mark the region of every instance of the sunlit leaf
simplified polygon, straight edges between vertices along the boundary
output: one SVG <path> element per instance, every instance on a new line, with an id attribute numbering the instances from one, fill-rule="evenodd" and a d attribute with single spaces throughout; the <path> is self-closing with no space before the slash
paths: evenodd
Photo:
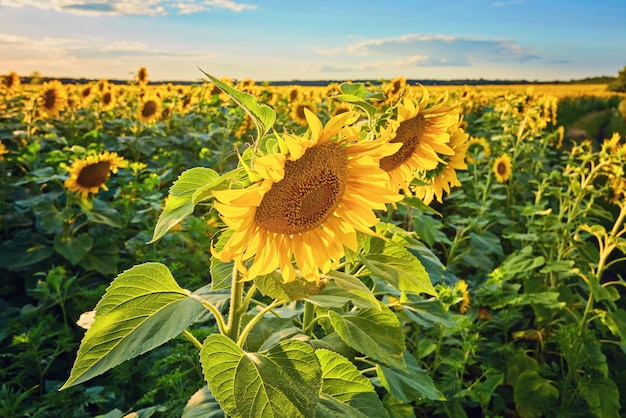
<path id="1" fill-rule="evenodd" d="M 122 273 L 113 281 L 96 307 L 95 321 L 87 331 L 82 341 L 70 377 L 61 388 L 66 388 L 89 380 L 126 361 L 157 347 L 175 337 L 185 330 L 204 309 L 198 300 L 190 296 L 190 292 L 178 286 L 167 267 L 158 263 L 146 263 L 134 267 Z"/>
<path id="2" fill-rule="evenodd" d="M 377 365 L 377 371 L 379 379 L 385 388 L 395 397 L 404 402 L 409 402 L 419 400 L 424 398 L 432 400 L 445 400 L 443 393 L 438 390 L 429 374 L 423 369 L 419 365 L 415 359 L 406 350 L 404 353 L 404 359 L 408 368 L 408 372 L 389 368 L 382 365 Z"/>

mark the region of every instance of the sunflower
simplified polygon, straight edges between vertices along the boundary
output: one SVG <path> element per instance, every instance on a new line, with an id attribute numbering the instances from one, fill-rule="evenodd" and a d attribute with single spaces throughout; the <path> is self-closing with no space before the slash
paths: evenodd
<path id="1" fill-rule="evenodd" d="M 449 194 L 452 187 L 457 187 L 461 186 L 456 173 L 459 170 L 467 170 L 467 165 L 465 162 L 466 154 L 469 146 L 468 139 L 469 135 L 459 126 L 451 135 L 450 146 L 454 151 L 453 156 L 445 156 L 446 162 L 440 164 L 438 168 L 425 173 L 423 181 L 428 184 L 415 187 L 415 195 L 423 201 L 427 205 L 431 203 L 434 197 L 440 203 L 442 203 L 444 193 Z"/>
<path id="2" fill-rule="evenodd" d="M 464 280 L 460 280 L 456 283 L 456 287 L 461 294 L 460 298 L 461 302 L 459 306 L 459 311 L 462 313 L 466 313 L 470 305 L 470 295 L 468 289 L 468 283 Z"/>
<path id="3" fill-rule="evenodd" d="M 307 125 L 306 111 L 310 111 L 312 113 L 316 112 L 315 106 L 311 103 L 305 102 L 300 101 L 293 104 L 291 112 L 291 117 L 294 121 L 303 126 Z"/>
<path id="4" fill-rule="evenodd" d="M 49 82 L 44 83 L 39 98 L 40 109 L 49 117 L 53 117 L 59 114 L 65 107 L 67 103 L 67 94 L 66 90 L 61 82 L 57 80 L 54 80 Z"/>
<path id="5" fill-rule="evenodd" d="M 148 72 L 146 68 L 147 67 L 141 66 L 143 67 L 140 67 L 137 73 L 137 80 L 138 84 L 143 85 L 147 85 L 148 83 Z"/>
<path id="6" fill-rule="evenodd" d="M 405 77 L 397 77 L 392 79 L 388 82 L 383 85 L 383 92 L 385 96 L 384 103 L 392 103 L 397 101 L 402 95 L 405 91 L 407 87 L 407 81 Z"/>
<path id="7" fill-rule="evenodd" d="M 112 88 L 108 87 L 101 92 L 100 103 L 102 111 L 107 111 L 112 109 L 115 105 L 116 101 L 116 97 Z"/>
<path id="8" fill-rule="evenodd" d="M 159 117 L 161 108 L 161 102 L 156 96 L 152 95 L 145 95 L 142 101 L 138 111 L 138 116 L 139 120 L 145 123 L 151 122 L 155 120 Z"/>
<path id="9" fill-rule="evenodd" d="M 2 142 L 0 140 L 0 161 L 4 160 L 4 154 L 6 154 L 9 152 L 8 150 Z"/>
<path id="10" fill-rule="evenodd" d="M 2 79 L 2 83 L 4 86 L 8 91 L 15 91 L 19 88 L 21 84 L 21 80 L 19 76 L 16 72 L 12 71 Z"/>
<path id="11" fill-rule="evenodd" d="M 111 173 L 117 173 L 118 168 L 123 168 L 127 166 L 128 162 L 114 152 L 104 151 L 97 155 L 89 155 L 83 160 L 76 160 L 68 169 L 70 176 L 64 183 L 65 187 L 70 191 L 79 193 L 83 199 L 86 199 L 90 193 L 96 194 L 101 189 L 108 190 L 105 183 Z"/>
<path id="12" fill-rule="evenodd" d="M 408 97 L 404 97 L 397 107 L 397 120 L 392 120 L 390 127 L 396 133 L 391 142 L 398 142 L 402 144 L 401 148 L 394 154 L 381 159 L 380 165 L 389 175 L 392 188 L 402 187 L 409 194 L 409 185 L 414 178 L 416 171 L 426 171 L 436 169 L 440 163 L 444 163 L 442 156 L 450 156 L 454 154 L 454 150 L 449 146 L 451 128 L 458 125 L 459 115 L 459 107 L 446 105 L 447 95 L 442 96 L 434 105 L 429 106 L 429 93 L 422 87 L 423 94 L 420 99 L 412 99 Z"/>
<path id="13" fill-rule="evenodd" d="M 493 165 L 493 171 L 496 179 L 499 183 L 503 183 L 508 180 L 511 176 L 512 172 L 512 163 L 511 159 L 509 155 L 505 153 L 499 156 L 495 161 Z"/>
<path id="14" fill-rule="evenodd" d="M 224 222 L 233 231 L 221 251 L 213 250 L 215 256 L 224 262 L 235 260 L 238 269 L 247 280 L 280 269 L 285 282 L 293 281 L 297 274 L 292 262 L 294 258 L 304 280 L 320 282 L 320 273 L 325 273 L 344 256 L 344 247 L 357 251 L 357 231 L 372 233 L 370 228 L 378 222 L 373 210 L 386 210 L 385 204 L 401 200 L 401 195 L 388 190 L 388 176 L 379 167 L 379 159 L 396 151 L 399 146 L 388 143 L 388 138 L 381 137 L 374 141 L 359 141 L 359 127 L 351 126 L 359 117 L 359 112 L 347 112 L 332 118 L 324 127 L 318 117 L 307 109 L 305 113 L 309 128 L 304 137 L 284 134 L 279 140 L 281 152 L 253 159 L 253 167 L 261 180 L 246 188 L 215 191 L 215 206 Z M 254 257 L 248 271 L 244 263 Z"/>
<path id="15" fill-rule="evenodd" d="M 490 146 L 486 138 L 482 137 L 476 137 L 472 136 L 468 142 L 468 147 L 467 160 L 470 164 L 474 164 L 484 160 L 491 156 L 491 151 Z"/>

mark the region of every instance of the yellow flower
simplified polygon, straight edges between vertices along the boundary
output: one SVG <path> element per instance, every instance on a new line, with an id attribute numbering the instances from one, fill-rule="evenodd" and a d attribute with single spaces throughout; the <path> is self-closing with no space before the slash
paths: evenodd
<path id="1" fill-rule="evenodd" d="M 297 102 L 292 105 L 291 118 L 299 124 L 303 126 L 307 126 L 307 119 L 305 111 L 309 111 L 312 113 L 316 112 L 314 105 L 310 103 L 304 102 Z"/>
<path id="2" fill-rule="evenodd" d="M 96 194 L 100 189 L 108 190 L 105 183 L 111 173 L 117 173 L 118 168 L 123 168 L 127 166 L 128 162 L 114 152 L 104 151 L 97 155 L 89 155 L 83 160 L 77 160 L 68 169 L 70 177 L 65 181 L 64 185 L 69 191 L 79 193 L 83 199 L 86 199 L 90 193 Z"/>
<path id="3" fill-rule="evenodd" d="M 65 108 L 67 101 L 67 93 L 62 83 L 57 80 L 55 80 L 44 83 L 41 93 L 38 97 L 40 108 L 43 112 L 50 117 L 53 117 L 57 115 Z"/>
<path id="4" fill-rule="evenodd" d="M 8 150 L 2 142 L 0 140 L 0 161 L 4 160 L 4 154 L 6 154 L 9 152 Z"/>
<path id="5" fill-rule="evenodd" d="M 2 79 L 2 85 L 9 91 L 15 91 L 19 88 L 21 84 L 21 80 L 19 76 L 16 72 L 12 71 Z"/>
<path id="6" fill-rule="evenodd" d="M 512 163 L 511 159 L 509 155 L 505 153 L 499 156 L 495 161 L 493 167 L 493 171 L 496 179 L 499 183 L 503 183 L 508 180 L 511 176 L 512 172 Z"/>
<path id="7" fill-rule="evenodd" d="M 483 161 L 491 156 L 491 151 L 490 146 L 486 138 L 482 137 L 471 137 L 468 142 L 468 149 L 467 160 L 470 164 L 474 164 L 480 161 Z"/>
<path id="8" fill-rule="evenodd" d="M 450 156 L 454 154 L 454 150 L 448 145 L 450 141 L 450 129 L 458 124 L 459 116 L 459 107 L 446 105 L 447 96 L 443 96 L 433 105 L 429 106 L 429 95 L 425 88 L 420 99 L 413 99 L 406 97 L 397 105 L 397 121 L 392 121 L 390 128 L 395 131 L 395 136 L 391 142 L 398 142 L 402 144 L 401 148 L 394 154 L 383 158 L 380 162 L 381 168 L 388 172 L 392 188 L 402 187 L 409 194 L 409 185 L 415 177 L 416 171 L 426 171 L 436 169 L 440 163 L 445 163 L 441 156 Z"/>
<path id="9" fill-rule="evenodd" d="M 148 83 L 148 73 L 147 68 L 143 66 L 139 68 L 137 75 L 137 80 L 138 84 L 143 85 L 149 84 Z"/>
<path id="10" fill-rule="evenodd" d="M 449 195 L 452 187 L 459 187 L 461 184 L 456 174 L 457 170 L 467 170 L 467 165 L 465 162 L 466 154 L 469 146 L 468 139 L 469 135 L 459 127 L 452 133 L 449 145 L 453 149 L 454 154 L 445 158 L 447 162 L 439 164 L 439 167 L 434 170 L 425 173 L 423 181 L 428 185 L 420 185 L 415 187 L 415 195 L 428 205 L 432 202 L 433 198 L 442 204 L 444 192 Z"/>
<path id="11" fill-rule="evenodd" d="M 261 180 L 244 189 L 233 189 L 213 192 L 217 200 L 214 205 L 225 223 L 233 232 L 221 250 L 213 253 L 224 263 L 234 259 L 240 272 L 248 279 L 280 269 L 285 282 L 292 281 L 298 276 L 292 263 L 294 259 L 304 280 L 320 282 L 320 273 L 325 273 L 344 256 L 344 247 L 357 251 L 356 231 L 372 233 L 370 229 L 379 221 L 372 210 L 386 210 L 386 203 L 398 202 L 402 196 L 389 190 L 387 174 L 379 168 L 379 159 L 396 151 L 398 147 L 382 137 L 374 141 L 359 141 L 359 127 L 351 126 L 358 118 L 358 112 L 347 112 L 331 118 L 325 126 L 312 112 L 304 110 L 309 127 L 306 136 L 283 135 L 279 140 L 281 152 L 253 159 L 254 169 Z M 253 261 L 248 271 L 244 263 L 253 257 Z"/>
<path id="12" fill-rule="evenodd" d="M 115 105 L 116 101 L 116 97 L 111 87 L 107 85 L 101 93 L 100 103 L 102 111 L 107 111 L 112 109 Z"/>
<path id="13" fill-rule="evenodd" d="M 468 289 L 468 283 L 463 280 L 459 280 L 456 284 L 457 289 L 461 292 L 461 303 L 459 307 L 459 311 L 462 313 L 468 312 L 467 311 L 470 305 L 470 297 Z"/>
<path id="14" fill-rule="evenodd" d="M 144 123 L 148 123 L 153 121 L 157 119 L 160 115 L 161 106 L 161 102 L 156 96 L 152 95 L 145 95 L 139 107 L 138 114 L 138 119 Z"/>

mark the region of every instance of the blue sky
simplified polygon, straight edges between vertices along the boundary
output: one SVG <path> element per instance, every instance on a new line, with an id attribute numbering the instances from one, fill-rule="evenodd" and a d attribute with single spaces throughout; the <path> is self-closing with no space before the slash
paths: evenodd
<path id="1" fill-rule="evenodd" d="M 386 79 L 401 76 L 411 79 L 492 79 L 563 80 L 603 75 L 615 76 L 626 64 L 626 0 L 551 0 L 418 1 L 316 0 L 312 1 L 236 0 L 0 0 L 0 74 L 16 71 L 23 76 L 38 70 L 43 76 L 130 79 L 140 66 L 146 66 L 151 80 L 201 80 L 203 76 L 198 67 L 218 77 L 263 80 L 323 80 Z"/>

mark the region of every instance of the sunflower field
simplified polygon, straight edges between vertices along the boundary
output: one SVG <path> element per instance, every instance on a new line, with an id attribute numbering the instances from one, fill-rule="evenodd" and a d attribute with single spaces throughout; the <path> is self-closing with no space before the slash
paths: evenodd
<path id="1" fill-rule="evenodd" d="M 620 417 L 626 392 L 626 96 L 597 85 L 519 86 L 425 86 L 408 83 L 404 77 L 368 83 L 344 82 L 315 87 L 267 85 L 206 75 L 207 81 L 190 85 L 152 84 L 143 66 L 131 83 L 110 82 L 22 84 L 17 73 L 5 74 L 0 85 L 0 372 L 0 417 L 61 417 Z"/>

